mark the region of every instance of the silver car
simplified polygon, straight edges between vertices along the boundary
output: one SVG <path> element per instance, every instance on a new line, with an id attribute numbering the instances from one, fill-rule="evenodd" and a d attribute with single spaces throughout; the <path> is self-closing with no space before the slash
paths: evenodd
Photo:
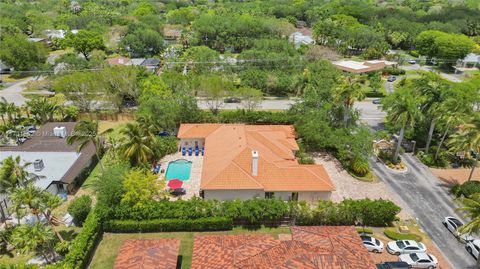
<path id="1" fill-rule="evenodd" d="M 458 230 L 463 224 L 460 220 L 454 217 L 448 216 L 447 218 L 446 216 L 442 222 L 445 227 L 456 237 L 462 242 L 465 243 L 475 240 L 477 238 L 475 238 L 469 234 L 464 233 L 462 234 L 458 232 Z"/>
<path id="2" fill-rule="evenodd" d="M 404 254 L 399 256 L 399 261 L 404 262 L 408 264 L 413 268 L 427 268 L 429 269 L 436 268 L 438 264 L 438 262 L 435 256 L 425 253 L 413 253 L 409 254 Z"/>

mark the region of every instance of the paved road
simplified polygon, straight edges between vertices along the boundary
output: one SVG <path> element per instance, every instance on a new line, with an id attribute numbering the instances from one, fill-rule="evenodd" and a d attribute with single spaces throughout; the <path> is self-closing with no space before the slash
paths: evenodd
<path id="1" fill-rule="evenodd" d="M 363 101 L 355 103 L 355 107 L 360 111 L 360 120 L 364 122 L 373 128 L 377 130 L 383 128 L 383 124 L 386 113 L 380 110 L 380 106 L 372 103 L 372 99 L 367 99 Z M 289 99 L 281 100 L 264 100 L 260 105 L 260 109 L 279 110 L 284 110 L 289 109 L 291 105 L 295 103 L 295 100 Z M 241 103 L 229 103 L 224 105 L 221 109 L 232 109 L 243 108 Z M 203 109 L 208 109 L 206 102 L 198 99 L 198 106 Z"/>
<path id="2" fill-rule="evenodd" d="M 459 78 L 460 76 L 461 75 L 449 74 L 443 72 L 439 72 L 431 67 L 417 64 L 413 64 L 415 65 L 408 65 L 400 66 L 401 69 L 408 70 L 420 70 L 434 72 L 438 72 L 440 76 L 450 81 L 455 82 L 461 82 L 463 81 Z"/>
<path id="3" fill-rule="evenodd" d="M 415 218 L 416 218 L 423 229 L 432 239 L 446 258 L 455 269 L 473 269 L 475 264 L 474 258 L 468 254 L 463 245 L 445 228 L 441 222 L 445 216 L 454 216 L 459 217 L 455 210 L 457 208 L 452 199 L 448 194 L 448 189 L 422 164 L 414 157 L 409 154 L 405 154 L 401 156 L 406 163 L 409 170 L 404 173 L 393 172 L 380 163 L 375 161 L 371 162 L 374 172 L 390 187 L 392 191 L 398 194 L 411 209 Z"/>
<path id="4" fill-rule="evenodd" d="M 20 106 L 24 104 L 28 100 L 24 97 L 23 97 L 21 93 L 28 82 L 36 80 L 42 80 L 43 78 L 44 77 L 39 77 L 39 78 L 35 76 L 36 77 L 29 77 L 6 88 L 2 90 L 0 90 L 0 97 L 4 97 L 7 101 L 8 102 L 12 103 L 13 102 L 16 106 Z M 45 91 L 42 91 L 38 92 L 32 92 L 28 94 L 44 94 L 49 95 L 52 93 Z"/>

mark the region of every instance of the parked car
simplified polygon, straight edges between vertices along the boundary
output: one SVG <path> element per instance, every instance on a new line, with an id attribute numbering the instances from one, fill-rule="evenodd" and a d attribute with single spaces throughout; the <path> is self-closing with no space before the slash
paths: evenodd
<path id="1" fill-rule="evenodd" d="M 383 243 L 379 240 L 373 237 L 366 235 L 362 235 L 359 237 L 361 237 L 363 244 L 367 249 L 367 250 L 375 253 L 379 253 L 383 252 L 384 247 Z"/>
<path id="2" fill-rule="evenodd" d="M 466 250 L 476 259 L 480 258 L 479 257 L 480 251 L 480 240 L 478 239 L 475 240 L 467 242 L 466 246 Z"/>
<path id="3" fill-rule="evenodd" d="M 387 250 L 390 254 L 397 255 L 403 254 L 418 253 L 422 253 L 426 252 L 426 247 L 423 243 L 412 240 L 400 240 L 396 241 L 388 242 L 387 246 Z"/>
<path id="4" fill-rule="evenodd" d="M 475 240 L 475 238 L 469 234 L 464 233 L 464 234 L 459 233 L 457 229 L 464 225 L 463 224 L 460 220 L 456 218 L 451 216 L 446 216 L 442 222 L 445 227 L 456 237 L 462 242 L 465 243 Z"/>
<path id="5" fill-rule="evenodd" d="M 383 262 L 385 263 L 377 264 L 377 269 L 410 269 L 411 267 L 410 265 L 404 262 Z"/>
<path id="6" fill-rule="evenodd" d="M 388 77 L 387 80 L 389 82 L 394 82 L 396 80 L 396 76 L 395 76 L 392 75 Z"/>
<path id="7" fill-rule="evenodd" d="M 242 101 L 239 98 L 235 97 L 229 97 L 225 98 L 224 102 L 227 103 L 239 103 Z"/>
<path id="8" fill-rule="evenodd" d="M 409 254 L 404 254 L 399 256 L 399 261 L 404 262 L 408 264 L 413 268 L 425 268 L 432 269 L 437 267 L 438 263 L 438 262 L 435 256 L 425 253 L 413 253 Z"/>
<path id="9" fill-rule="evenodd" d="M 381 104 L 381 99 L 375 99 L 371 102 L 374 104 Z"/>
<path id="10" fill-rule="evenodd" d="M 412 59 L 411 58 L 408 62 L 411 64 L 416 64 L 416 60 Z"/>

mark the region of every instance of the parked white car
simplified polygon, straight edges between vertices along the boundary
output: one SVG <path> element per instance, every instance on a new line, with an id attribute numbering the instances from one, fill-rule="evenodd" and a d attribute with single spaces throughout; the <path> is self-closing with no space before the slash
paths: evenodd
<path id="1" fill-rule="evenodd" d="M 403 254 L 418 253 L 422 253 L 426 252 L 426 247 L 423 243 L 412 240 L 400 240 L 396 241 L 388 242 L 387 246 L 387 250 L 390 254 L 397 255 Z"/>
<path id="2" fill-rule="evenodd" d="M 379 240 L 373 237 L 366 235 L 362 235 L 359 237 L 361 237 L 363 244 L 367 249 L 367 250 L 375 253 L 379 253 L 383 252 L 384 247 L 383 243 Z"/>
<path id="3" fill-rule="evenodd" d="M 429 269 L 436 268 L 438 264 L 438 262 L 435 256 L 425 253 L 413 253 L 409 254 L 404 254 L 399 256 L 399 261 L 404 262 L 408 264 L 413 268 L 427 268 Z"/>
<path id="4" fill-rule="evenodd" d="M 480 240 L 477 239 L 472 241 L 467 242 L 466 246 L 466 250 L 476 259 L 480 258 L 479 257 L 480 251 Z"/>
<path id="5" fill-rule="evenodd" d="M 469 240 L 470 241 L 477 239 L 475 238 L 469 234 L 460 234 L 457 229 L 464 225 L 463 224 L 460 220 L 454 217 L 448 216 L 447 218 L 446 216 L 442 222 L 445 227 L 456 237 L 462 242 L 466 244 Z"/>

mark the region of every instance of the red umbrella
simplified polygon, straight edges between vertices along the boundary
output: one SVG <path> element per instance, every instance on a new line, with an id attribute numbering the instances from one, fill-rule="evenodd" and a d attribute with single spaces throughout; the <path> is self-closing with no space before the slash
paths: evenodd
<path id="1" fill-rule="evenodd" d="M 184 182 L 178 179 L 173 179 L 168 181 L 167 186 L 171 189 L 176 189 L 182 187 L 183 183 Z"/>

